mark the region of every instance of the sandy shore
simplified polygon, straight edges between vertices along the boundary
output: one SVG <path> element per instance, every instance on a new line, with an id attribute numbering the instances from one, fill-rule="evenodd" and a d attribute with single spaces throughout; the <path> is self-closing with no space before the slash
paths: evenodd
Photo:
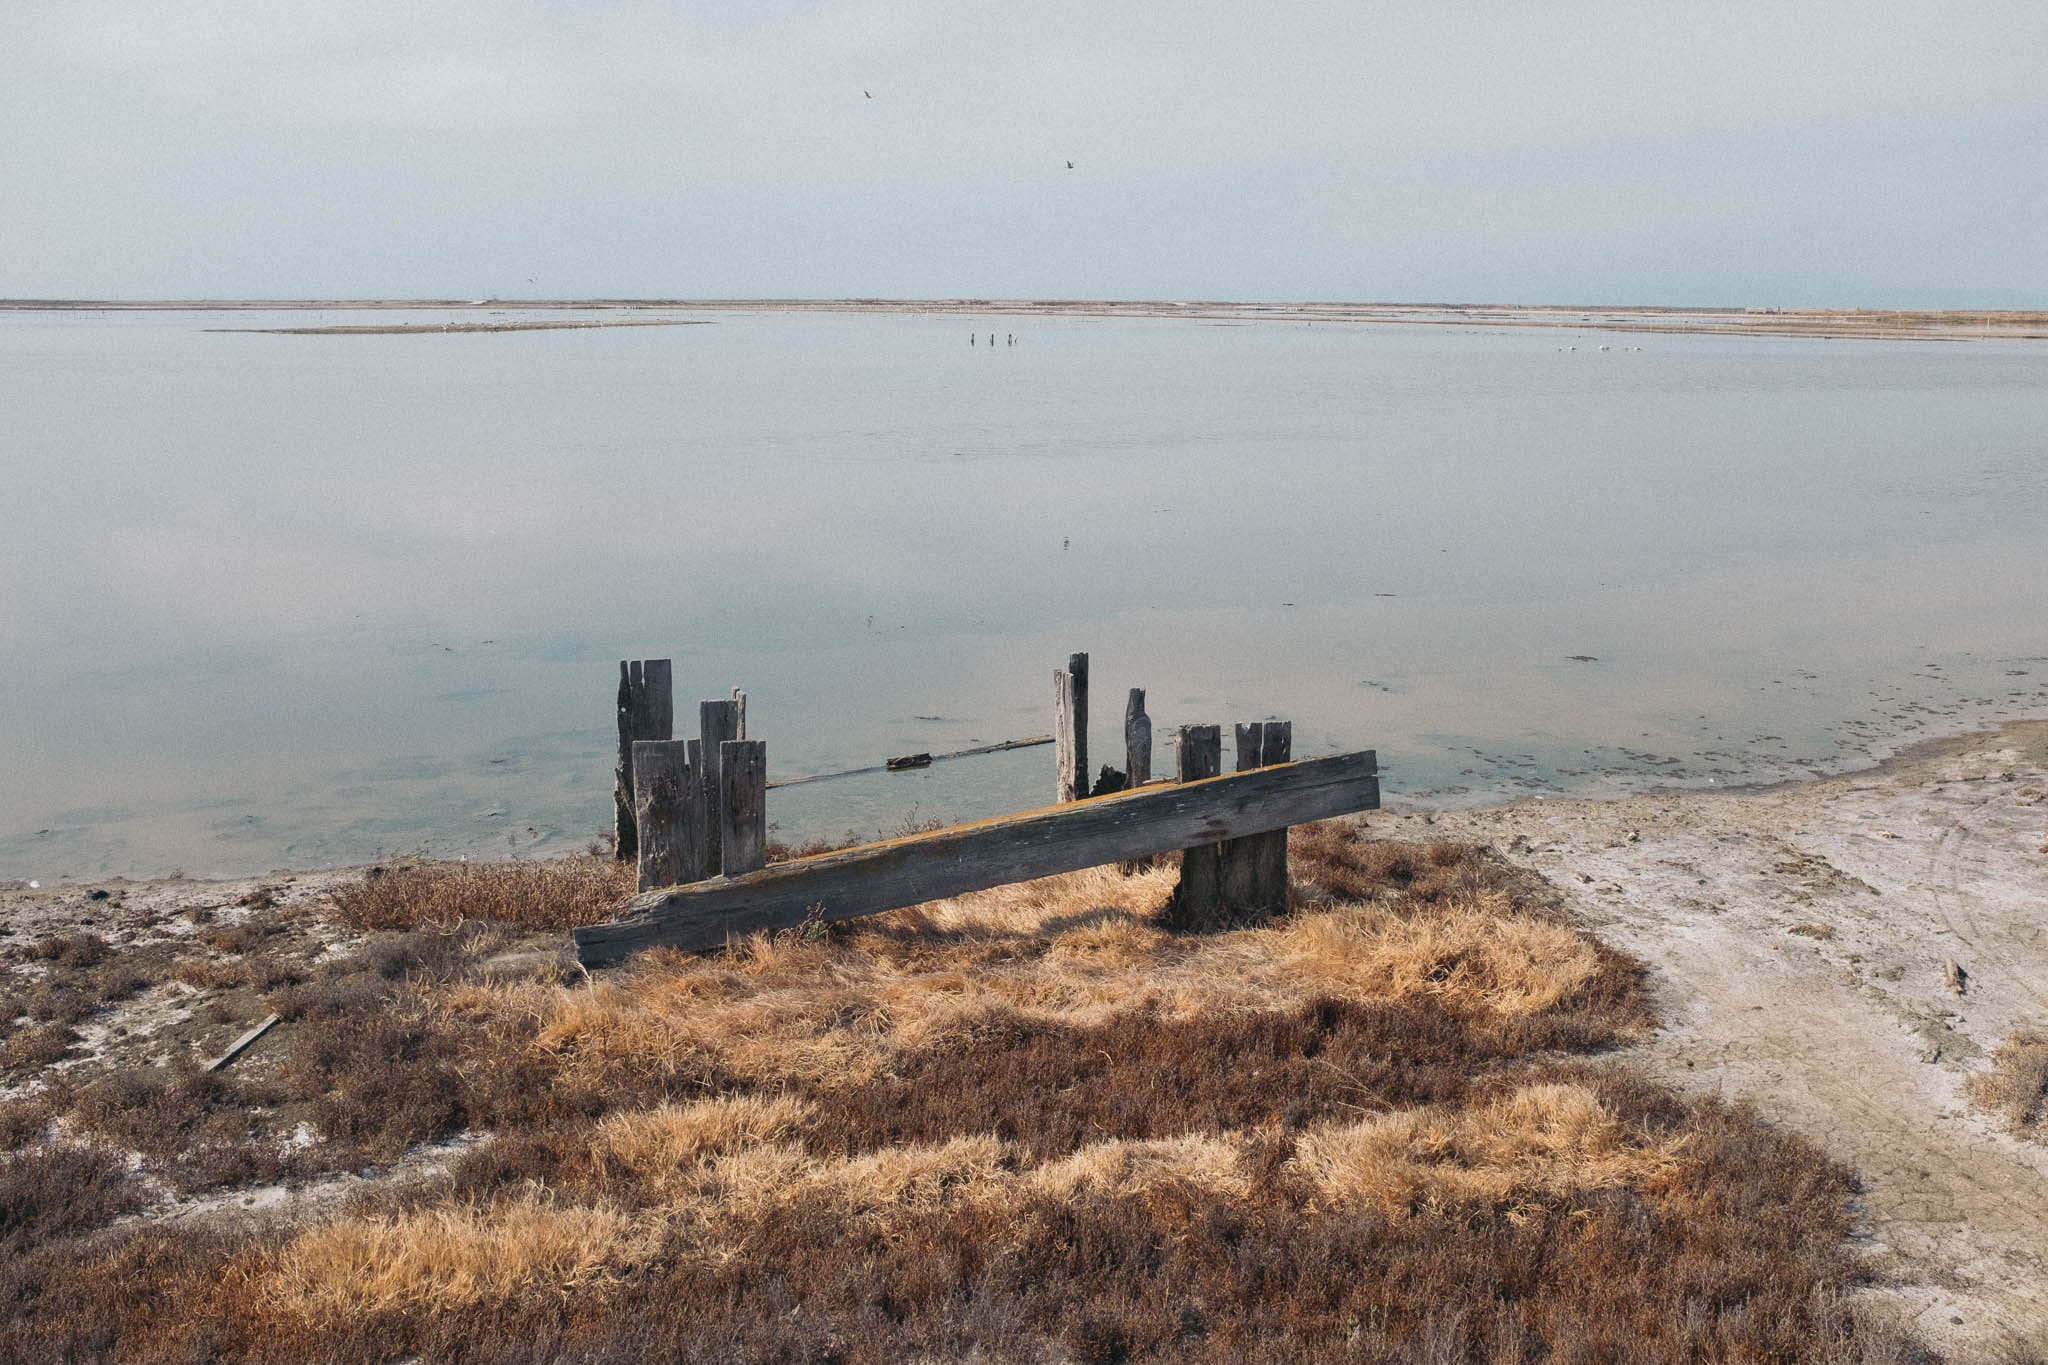
<path id="1" fill-rule="evenodd" d="M 1963 1360 L 1988 1359 L 2015 1340 L 2048 1350 L 2048 1147 L 2016 1138 L 1968 1104 L 1964 1083 L 2014 1029 L 2048 1026 L 2048 722 L 2027 722 L 1918 747 L 1872 771 L 1759 791 L 1666 793 L 1616 801 L 1544 800 L 1452 812 L 1403 811 L 1397 798 L 1370 825 L 1391 835 L 1479 841 L 1546 877 L 1593 932 L 1647 963 L 1664 1025 L 1628 1058 L 1681 1086 L 1751 1101 L 1766 1118 L 1810 1136 L 1862 1175 L 1861 1235 L 1884 1284 L 1872 1293 L 1897 1305 L 1925 1337 Z M 85 928 L 122 947 L 191 935 L 195 922 L 231 923 L 255 905 L 311 903 L 354 874 L 338 871 L 211 882 L 175 880 L 0 889 L 0 917 L 13 944 Z M 95 1020 L 77 1065 L 218 1052 L 249 1020 L 189 1017 L 151 991 Z M 354 1178 L 233 1201 L 285 1216 L 334 1202 Z M 333 951 L 345 935 L 330 927 L 308 930 L 307 952 Z M 222 1201 L 163 1206 L 157 1216 L 204 1216 Z M 1951 993 L 1943 966 L 1953 960 L 1967 973 L 1964 994 Z"/>
<path id="2" fill-rule="evenodd" d="M 412 310 L 518 311 L 663 309 L 720 312 L 816 312 L 1004 317 L 1180 318 L 1223 324 L 1357 324 L 1574 329 L 1622 332 L 1800 336 L 1834 339 L 1906 339 L 1929 340 L 2048 339 L 2048 312 L 2013 310 L 1907 310 L 1798 307 L 1724 308 L 1303 302 L 1251 303 L 1226 301 L 955 299 L 646 299 L 326 300 L 0 300 L 0 311 L 183 311 Z M 473 330 L 513 330 L 517 327 L 481 327 Z"/>

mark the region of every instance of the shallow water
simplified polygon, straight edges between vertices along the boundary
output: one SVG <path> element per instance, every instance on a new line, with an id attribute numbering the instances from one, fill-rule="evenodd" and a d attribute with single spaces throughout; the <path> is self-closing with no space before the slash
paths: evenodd
<path id="1" fill-rule="evenodd" d="M 1377 746 L 1392 801 L 1768 780 L 1848 767 L 1926 730 L 2048 709 L 2048 346 L 1053 318 L 987 318 L 974 348 L 962 318 L 704 312 L 714 326 L 448 335 L 267 336 L 205 328 L 403 320 L 412 314 L 0 314 L 0 457 L 8 514 L 0 571 L 0 878 L 235 872 L 360 861 L 399 851 L 538 854 L 584 844 L 608 819 L 617 659 L 672 656 L 683 702 L 742 686 L 777 778 L 1045 732 L 1054 670 L 1073 649 L 1092 653 L 1098 758 L 1119 752 L 1123 689 L 1146 685 L 1155 725 L 1292 717 L 1298 754 Z M 1051 796 L 1052 751 L 1034 750 L 775 792 L 771 814 L 783 836 L 842 835 L 1036 805 Z"/>

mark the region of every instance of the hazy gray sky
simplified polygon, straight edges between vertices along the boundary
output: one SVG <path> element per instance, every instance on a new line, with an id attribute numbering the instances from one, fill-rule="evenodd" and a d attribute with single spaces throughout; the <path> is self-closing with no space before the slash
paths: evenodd
<path id="1" fill-rule="evenodd" d="M 563 0 L 7 0 L 0 24 L 0 296 L 580 295 L 1157 297 L 2048 306 L 2048 5 L 2039 0 L 1747 0 L 1219 5 L 1190 0 L 988 0 L 975 6 L 876 0 L 578 4 Z"/>

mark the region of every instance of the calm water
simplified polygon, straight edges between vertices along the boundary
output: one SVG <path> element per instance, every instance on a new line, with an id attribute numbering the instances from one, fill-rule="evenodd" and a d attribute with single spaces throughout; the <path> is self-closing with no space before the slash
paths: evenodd
<path id="1" fill-rule="evenodd" d="M 1146 685 L 1156 726 L 1290 716 L 1299 753 L 1376 745 L 1393 801 L 1763 780 L 1851 766 L 1914 734 L 2048 707 L 2048 347 L 1430 329 L 988 318 L 973 349 L 963 319 L 700 313 L 712 326 L 445 336 L 269 336 L 208 333 L 207 327 L 366 321 L 365 314 L 0 315 L 0 879 L 229 872 L 356 861 L 398 851 L 543 853 L 579 845 L 608 820 L 616 660 L 670 655 L 683 702 L 742 686 L 776 777 L 829 770 L 1048 730 L 1052 671 L 1074 649 L 1093 654 L 1099 753 L 1119 750 L 1122 689 Z M 1040 804 L 1052 790 L 1049 748 L 774 793 L 781 833 L 833 835 Z"/>

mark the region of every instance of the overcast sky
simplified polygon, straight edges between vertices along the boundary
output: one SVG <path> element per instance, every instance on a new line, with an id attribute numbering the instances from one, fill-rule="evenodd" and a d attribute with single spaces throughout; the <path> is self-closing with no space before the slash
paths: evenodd
<path id="1" fill-rule="evenodd" d="M 569 0 L 0 0 L 0 296 L 999 296 L 2048 307 L 2048 3 L 1955 0 L 1588 0 L 1220 5 L 1194 0 L 985 0 L 981 3 Z"/>

